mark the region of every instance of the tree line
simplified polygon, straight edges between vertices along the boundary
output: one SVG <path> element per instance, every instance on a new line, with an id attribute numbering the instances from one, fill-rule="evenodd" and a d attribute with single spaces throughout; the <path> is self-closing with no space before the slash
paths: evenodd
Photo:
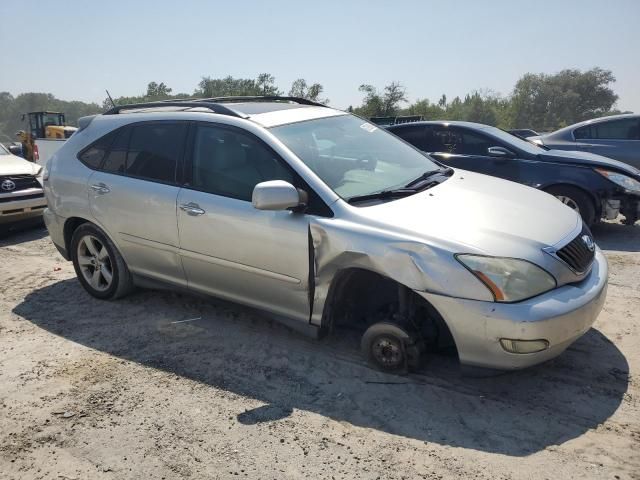
<path id="1" fill-rule="evenodd" d="M 443 94 L 433 101 L 421 97 L 410 103 L 407 89 L 399 82 L 392 82 L 380 89 L 370 84 L 360 84 L 359 91 L 363 97 L 360 105 L 349 106 L 348 110 L 364 117 L 412 115 L 422 116 L 426 120 L 462 120 L 487 124 L 504 128 L 530 128 L 540 131 L 549 131 L 587 119 L 621 112 L 614 108 L 618 98 L 612 88 L 615 78 L 611 71 L 598 68 L 588 70 L 566 69 L 554 74 L 525 74 L 516 83 L 512 92 L 507 96 L 488 90 L 473 91 L 462 98 L 457 96 L 452 99 Z M 202 98 L 238 95 L 286 95 L 300 97 L 326 104 L 330 101 L 324 95 L 324 87 L 319 83 L 309 83 L 303 78 L 295 80 L 287 91 L 278 88 L 274 75 L 263 73 L 254 78 L 236 78 L 229 76 L 219 78 L 203 77 L 192 93 L 176 93 L 164 83 L 150 82 L 142 95 L 130 97 L 118 97 L 112 100 L 117 104 L 140 103 L 151 101 L 197 97 Z M 26 93 L 14 96 L 7 92 L 0 92 L 0 142 L 14 141 L 16 131 L 27 128 L 21 120 L 22 114 L 31 111 L 48 110 L 64 112 L 70 125 L 75 125 L 79 117 L 102 112 L 111 107 L 111 99 L 105 98 L 102 104 L 60 100 L 47 93 Z"/>

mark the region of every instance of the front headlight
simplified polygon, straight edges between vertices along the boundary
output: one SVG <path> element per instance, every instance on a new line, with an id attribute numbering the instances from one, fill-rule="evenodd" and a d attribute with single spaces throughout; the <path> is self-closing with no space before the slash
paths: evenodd
<path id="1" fill-rule="evenodd" d="M 629 191 L 640 193 L 640 182 L 630 177 L 623 174 L 602 169 L 596 167 L 595 171 L 614 183 L 624 188 Z"/>
<path id="2" fill-rule="evenodd" d="M 553 276 L 533 263 L 523 260 L 511 258 L 492 257 L 468 254 L 460 254 L 455 257 L 482 282 L 492 293 L 496 302 L 515 302 L 529 298 L 551 290 L 556 287 L 556 281 Z"/>

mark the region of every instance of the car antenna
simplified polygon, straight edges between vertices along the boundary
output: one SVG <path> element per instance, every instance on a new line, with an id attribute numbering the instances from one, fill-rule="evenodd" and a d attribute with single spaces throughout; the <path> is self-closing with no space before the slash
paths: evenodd
<path id="1" fill-rule="evenodd" d="M 106 88 L 105 91 L 106 92 L 109 99 L 113 107 L 116 107 L 116 105 L 110 94 Z"/>

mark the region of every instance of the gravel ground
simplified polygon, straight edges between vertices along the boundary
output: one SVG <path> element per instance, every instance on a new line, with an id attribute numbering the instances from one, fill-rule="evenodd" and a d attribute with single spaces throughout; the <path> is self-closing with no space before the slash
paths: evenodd
<path id="1" fill-rule="evenodd" d="M 640 479 L 640 228 L 607 223 L 593 230 L 600 246 L 605 249 L 612 269 L 607 303 L 594 328 L 555 361 L 528 370 L 489 378 L 461 377 L 454 357 L 431 357 L 423 372 L 405 377 L 388 376 L 368 369 L 355 351 L 354 339 L 337 336 L 319 341 L 308 340 L 248 309 L 227 303 L 171 293 L 143 291 L 111 304 L 90 298 L 75 279 L 72 266 L 61 258 L 41 227 L 17 232 L 0 241 L 0 479 L 168 479 L 179 478 L 342 479 L 415 478 L 540 479 L 577 478 Z"/>

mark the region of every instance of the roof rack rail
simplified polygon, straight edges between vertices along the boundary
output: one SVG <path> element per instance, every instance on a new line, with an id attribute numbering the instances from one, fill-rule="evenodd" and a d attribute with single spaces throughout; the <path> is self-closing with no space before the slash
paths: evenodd
<path id="1" fill-rule="evenodd" d="M 109 115 L 118 114 L 123 110 L 145 109 L 169 107 L 207 108 L 214 113 L 242 118 L 245 117 L 239 113 L 234 111 L 223 105 L 203 99 L 196 101 L 188 99 L 183 101 L 176 100 L 151 102 L 145 103 L 139 103 L 120 105 L 115 106 L 104 113 L 103 115 Z"/>
<path id="2" fill-rule="evenodd" d="M 268 96 L 230 96 L 196 99 L 191 99 L 191 101 L 213 102 L 217 103 L 232 102 L 244 102 L 277 101 L 286 101 L 303 105 L 327 107 L 327 105 L 304 98 L 292 96 L 284 96 L 270 95 Z"/>

